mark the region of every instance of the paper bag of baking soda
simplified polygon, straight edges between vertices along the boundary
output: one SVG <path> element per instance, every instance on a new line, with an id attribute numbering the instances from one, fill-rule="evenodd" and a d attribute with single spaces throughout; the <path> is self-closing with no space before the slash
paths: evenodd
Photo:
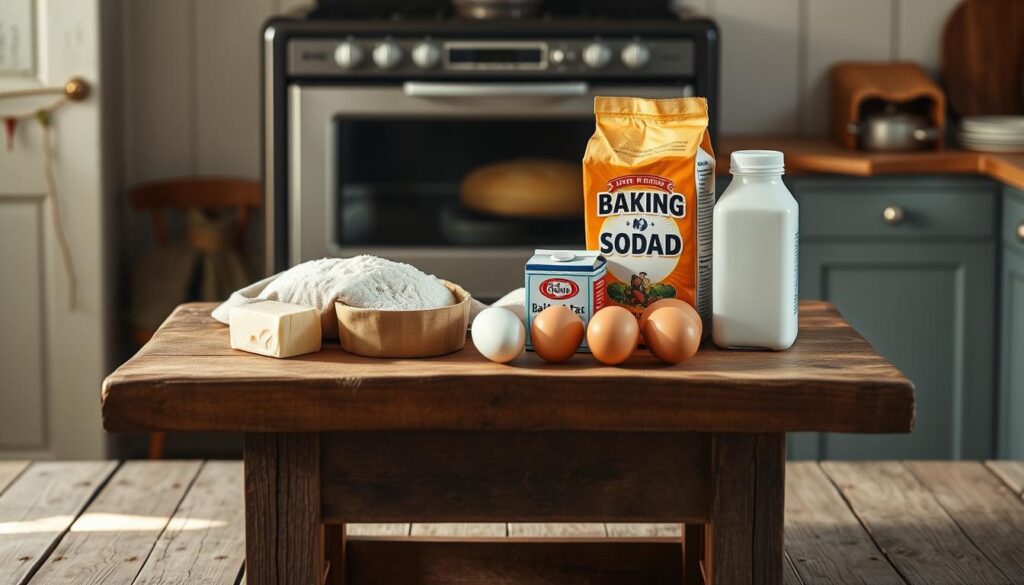
<path id="1" fill-rule="evenodd" d="M 628 308 L 637 318 L 647 306 L 663 298 L 677 298 L 692 304 L 703 318 L 705 331 L 710 331 L 712 260 L 712 213 L 715 197 L 715 161 L 708 131 L 707 101 L 703 98 L 651 99 L 620 97 L 596 97 L 595 102 L 596 131 L 588 143 L 583 163 L 586 243 L 588 249 L 597 250 L 608 260 L 607 301 Z"/>

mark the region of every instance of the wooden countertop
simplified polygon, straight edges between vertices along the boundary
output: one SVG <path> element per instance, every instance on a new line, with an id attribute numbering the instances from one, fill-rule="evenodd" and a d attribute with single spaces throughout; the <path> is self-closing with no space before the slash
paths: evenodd
<path id="1" fill-rule="evenodd" d="M 774 136 L 725 136 L 716 144 L 716 155 L 720 174 L 728 173 L 730 152 L 745 149 L 764 149 L 779 150 L 785 153 L 786 174 L 829 173 L 856 176 L 870 176 L 912 174 L 977 174 L 986 176 L 1019 189 L 1024 189 L 1024 153 L 983 153 L 950 148 L 939 151 L 896 153 L 871 153 L 846 149 L 830 139 Z"/>
<path id="2" fill-rule="evenodd" d="M 183 304 L 168 318 L 142 350 L 108 377 L 104 385 L 102 410 L 105 428 L 112 431 L 193 430 L 268 432 L 365 430 L 570 430 L 744 432 L 831 431 L 842 432 L 909 432 L 913 425 L 915 402 L 912 383 L 865 341 L 828 302 L 802 301 L 799 336 L 790 350 L 779 352 L 723 351 L 706 342 L 694 358 L 677 366 L 664 366 L 642 349 L 622 367 L 603 367 L 587 354 L 578 354 L 564 364 L 546 366 L 534 353 L 525 353 L 506 366 L 489 362 L 468 342 L 461 351 L 431 359 L 372 359 L 346 353 L 334 342 L 320 352 L 281 361 L 230 349 L 227 327 L 211 318 L 212 303 Z"/>

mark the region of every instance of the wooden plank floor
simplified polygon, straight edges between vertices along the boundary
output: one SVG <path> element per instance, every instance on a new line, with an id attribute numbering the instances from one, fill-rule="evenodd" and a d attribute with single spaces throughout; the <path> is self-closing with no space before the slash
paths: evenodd
<path id="1" fill-rule="evenodd" d="M 232 585 L 245 582 L 242 466 L 240 462 L 0 462 L 0 585 L 36 584 L 149 585 L 194 583 Z M 785 584 L 789 585 L 840 584 L 1024 583 L 1024 462 L 995 461 L 986 463 L 956 462 L 789 463 L 787 472 Z M 349 526 L 349 583 L 612 583 L 619 582 L 678 583 L 681 529 L 680 524 L 386 524 Z M 414 560 L 419 573 L 414 581 L 396 559 Z"/>

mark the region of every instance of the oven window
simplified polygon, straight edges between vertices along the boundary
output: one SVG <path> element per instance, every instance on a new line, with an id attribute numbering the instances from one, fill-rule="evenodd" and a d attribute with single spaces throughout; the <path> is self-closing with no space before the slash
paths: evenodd
<path id="1" fill-rule="evenodd" d="M 337 133 L 337 214 L 335 237 L 339 246 L 382 246 L 479 247 L 483 246 L 584 247 L 583 216 L 541 219 L 480 212 L 466 207 L 460 200 L 460 185 L 467 174 L 485 165 L 524 158 L 563 161 L 581 174 L 573 193 L 557 193 L 562 197 L 581 197 L 582 173 L 581 159 L 593 128 L 593 119 L 549 120 L 480 120 L 340 119 L 335 121 Z"/>

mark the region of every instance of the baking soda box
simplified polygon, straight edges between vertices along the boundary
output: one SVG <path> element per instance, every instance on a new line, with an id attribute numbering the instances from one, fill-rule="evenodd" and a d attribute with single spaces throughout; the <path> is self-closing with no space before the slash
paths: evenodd
<path id="1" fill-rule="evenodd" d="M 530 331 L 533 320 L 542 310 L 553 305 L 566 305 L 587 324 L 594 313 L 606 304 L 605 278 L 606 274 L 606 260 L 598 251 L 535 250 L 535 254 L 528 261 L 525 268 L 525 281 L 526 349 L 532 350 Z M 585 338 L 580 347 L 580 351 L 589 351 Z"/>

